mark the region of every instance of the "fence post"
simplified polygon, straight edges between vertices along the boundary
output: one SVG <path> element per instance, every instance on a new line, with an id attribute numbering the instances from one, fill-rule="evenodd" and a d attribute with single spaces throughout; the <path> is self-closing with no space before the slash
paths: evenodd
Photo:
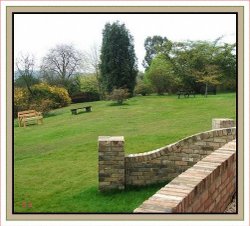
<path id="1" fill-rule="evenodd" d="M 117 189 L 121 190 L 125 188 L 125 164 L 124 141 L 124 137 L 122 136 L 99 136 L 98 138 L 99 154 L 99 173 L 98 171 L 99 177 L 99 190 L 102 191 L 112 190 L 113 189 Z"/>

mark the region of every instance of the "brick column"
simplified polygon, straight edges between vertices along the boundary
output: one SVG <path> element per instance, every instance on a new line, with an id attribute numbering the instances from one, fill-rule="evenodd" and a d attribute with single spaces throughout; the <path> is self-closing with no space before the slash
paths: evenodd
<path id="1" fill-rule="evenodd" d="M 235 121 L 233 119 L 223 118 L 225 119 L 221 118 L 216 118 L 218 119 L 212 119 L 212 129 L 216 129 L 225 128 L 235 127 Z"/>
<path id="2" fill-rule="evenodd" d="M 101 191 L 105 191 L 113 189 L 119 189 L 121 190 L 125 188 L 125 164 L 124 141 L 124 137 L 122 136 L 116 136 L 112 137 L 106 136 L 99 136 L 98 140 L 99 146 L 99 190 Z"/>

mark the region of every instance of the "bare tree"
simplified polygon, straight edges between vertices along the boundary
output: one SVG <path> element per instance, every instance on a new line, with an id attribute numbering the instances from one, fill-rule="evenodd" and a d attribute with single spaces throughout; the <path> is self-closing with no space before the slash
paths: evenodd
<path id="1" fill-rule="evenodd" d="M 90 48 L 90 50 L 87 54 L 87 60 L 89 65 L 89 69 L 93 71 L 94 71 L 95 75 L 97 76 L 99 75 L 99 71 L 100 55 L 100 50 L 96 47 L 98 46 L 94 45 Z"/>
<path id="2" fill-rule="evenodd" d="M 100 48 L 99 50 L 96 44 L 92 46 L 90 50 L 86 55 L 87 55 L 88 69 L 91 71 L 93 71 L 98 83 L 98 90 L 99 94 L 103 97 L 103 91 L 101 83 L 100 70 L 99 65 L 100 67 Z"/>
<path id="3" fill-rule="evenodd" d="M 20 56 L 16 58 L 16 68 L 18 72 L 19 76 L 17 77 L 22 78 L 22 79 L 31 95 L 32 95 L 32 91 L 31 87 L 34 83 L 34 75 L 35 59 L 33 55 L 28 54 L 22 55 L 24 54 L 20 54 Z"/>
<path id="4" fill-rule="evenodd" d="M 79 51 L 75 49 L 73 45 L 61 44 L 63 45 L 58 45 L 54 48 L 50 49 L 47 55 L 43 58 L 41 67 L 41 71 L 43 75 L 43 78 L 49 82 L 50 83 L 55 83 L 63 86 L 68 90 L 74 76 L 81 69 L 83 62 L 84 57 L 82 53 Z"/>

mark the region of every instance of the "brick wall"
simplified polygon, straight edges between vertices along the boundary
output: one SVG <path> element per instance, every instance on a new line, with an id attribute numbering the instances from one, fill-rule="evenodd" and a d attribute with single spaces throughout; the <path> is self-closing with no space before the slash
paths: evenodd
<path id="1" fill-rule="evenodd" d="M 226 128 L 216 129 L 191 136 L 174 143 L 153 151 L 139 154 L 131 154 L 125 157 L 124 150 L 124 137 L 99 137 L 99 190 L 120 189 L 124 189 L 126 185 L 132 185 L 141 186 L 161 182 L 166 182 L 171 180 L 192 166 L 203 158 L 210 154 L 215 150 L 236 138 L 236 130 L 235 126 L 230 128 Z M 220 126 L 233 125 L 232 120 L 228 119 L 217 119 L 216 124 L 213 120 L 213 125 Z M 223 121 L 221 124 L 219 120 Z"/>
<path id="2" fill-rule="evenodd" d="M 169 181 L 176 177 L 181 173 L 186 170 L 218 148 L 224 145 L 235 138 L 236 128 L 228 128 L 226 129 L 219 129 L 198 134 L 186 138 L 178 142 L 159 149 L 153 151 L 140 154 L 132 154 L 125 157 L 125 162 L 126 172 L 125 181 L 127 185 L 143 185 Z"/>
<path id="3" fill-rule="evenodd" d="M 231 119 L 223 118 L 225 119 L 219 118 L 215 118 L 217 119 L 212 119 L 212 129 L 226 128 L 235 127 L 235 121 Z"/>
<path id="4" fill-rule="evenodd" d="M 125 164 L 124 157 L 125 159 L 124 148 L 124 137 L 109 137 L 101 136 L 98 138 L 99 150 L 99 168 L 98 166 L 99 174 L 99 190 L 102 191 L 113 189 L 124 189 L 125 183 Z"/>
<path id="5" fill-rule="evenodd" d="M 178 176 L 146 201 L 133 212 L 138 213 L 152 213 L 156 212 L 171 213 L 190 213 L 194 212 L 209 213 L 219 213 L 223 212 L 231 201 L 236 189 L 236 145 L 235 140 L 216 150 L 212 153 Z"/>

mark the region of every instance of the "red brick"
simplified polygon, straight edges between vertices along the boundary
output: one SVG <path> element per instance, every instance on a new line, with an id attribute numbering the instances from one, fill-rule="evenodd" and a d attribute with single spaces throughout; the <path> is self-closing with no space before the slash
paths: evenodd
<path id="1" fill-rule="evenodd" d="M 227 173 L 223 173 L 222 176 L 222 183 L 224 183 L 227 178 Z"/>
<path id="2" fill-rule="evenodd" d="M 216 186 L 216 190 L 221 184 L 221 177 L 218 177 L 216 181 L 215 180 Z"/>
<path id="3" fill-rule="evenodd" d="M 191 206 L 185 211 L 183 212 L 190 213 L 194 212 L 192 206 Z"/>
<path id="4" fill-rule="evenodd" d="M 220 212 L 220 208 L 218 208 L 218 205 L 215 205 L 213 212 L 216 213 Z"/>
<path id="5" fill-rule="evenodd" d="M 227 193 L 227 191 L 225 187 L 224 187 L 221 192 L 220 192 L 222 197 L 226 195 Z"/>
<path id="6" fill-rule="evenodd" d="M 199 208 L 201 204 L 199 199 L 196 199 L 192 205 L 193 211 L 194 212 L 196 212 Z"/>
<path id="7" fill-rule="evenodd" d="M 176 203 L 162 201 L 160 200 L 148 199 L 150 200 L 146 200 L 139 208 L 142 208 L 155 210 L 163 212 L 173 212 L 174 208 L 175 209 L 177 205 Z"/>
<path id="8" fill-rule="evenodd" d="M 231 185 L 233 184 L 228 184 L 226 187 L 227 192 L 230 193 L 230 191 L 231 191 L 233 186 Z"/>
<path id="9" fill-rule="evenodd" d="M 221 201 L 221 195 L 219 193 L 218 195 L 214 201 L 217 206 L 218 206 L 218 205 Z"/>
<path id="10" fill-rule="evenodd" d="M 209 212 L 213 212 L 214 206 L 215 208 L 215 204 L 216 203 L 212 202 L 208 209 Z"/>
<path id="11" fill-rule="evenodd" d="M 176 206 L 175 211 L 175 212 L 179 213 L 180 212 L 184 212 L 184 209 L 183 202 L 181 202 Z"/>
<path id="12" fill-rule="evenodd" d="M 216 188 L 216 184 L 215 183 L 211 184 L 211 186 L 209 188 L 209 193 L 212 194 L 214 193 Z"/>
<path id="13" fill-rule="evenodd" d="M 216 189 L 211 195 L 212 195 L 213 202 L 214 201 L 215 201 L 219 193 Z"/>
<path id="14" fill-rule="evenodd" d="M 208 198 L 208 190 L 205 190 L 200 196 L 201 203 L 204 203 Z"/>
<path id="15" fill-rule="evenodd" d="M 204 204 L 204 208 L 206 212 L 213 201 L 211 197 L 209 197 Z"/>
<path id="16" fill-rule="evenodd" d="M 205 212 L 204 206 L 205 205 L 201 203 L 201 204 L 197 211 L 198 213 Z"/>
<path id="17" fill-rule="evenodd" d="M 162 211 L 160 211 L 149 209 L 141 208 L 137 208 L 132 212 L 137 213 L 149 213 L 147 212 L 154 213 L 162 213 Z"/>
<path id="18" fill-rule="evenodd" d="M 178 193 L 189 194 L 191 190 L 189 189 L 184 188 L 180 187 L 172 187 L 166 186 L 161 189 L 163 191 L 177 192 Z"/>
<path id="19" fill-rule="evenodd" d="M 159 194 L 168 195 L 175 196 L 183 198 L 187 196 L 189 194 L 187 193 L 182 193 L 175 191 L 170 191 L 161 189 L 161 190 L 156 193 Z"/>

